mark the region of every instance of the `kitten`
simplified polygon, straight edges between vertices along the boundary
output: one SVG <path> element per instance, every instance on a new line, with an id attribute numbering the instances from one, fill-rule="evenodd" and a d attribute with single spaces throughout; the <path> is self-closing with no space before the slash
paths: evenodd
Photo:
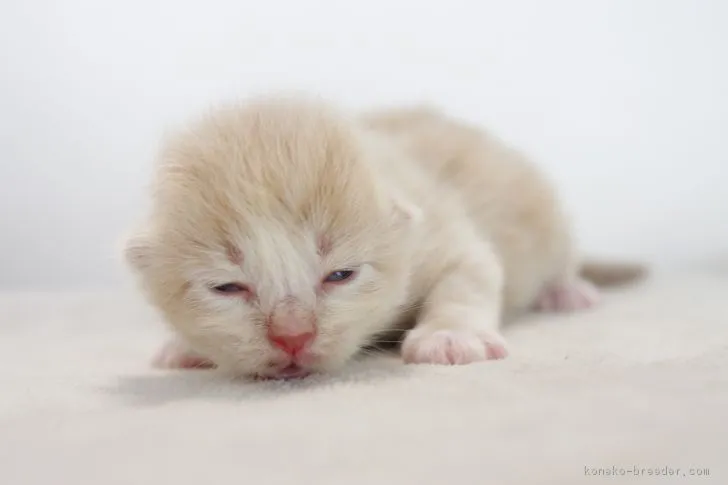
<path id="1" fill-rule="evenodd" d="M 583 280 L 569 225 L 552 186 L 521 154 L 485 132 L 425 108 L 380 111 L 352 118 L 323 103 L 306 99 L 269 97 L 218 110 L 171 138 L 162 151 L 154 184 L 153 205 L 144 230 L 129 238 L 124 253 L 150 301 L 178 334 L 158 355 L 157 364 L 163 367 L 216 366 L 235 375 L 282 378 L 338 369 L 368 344 L 396 329 L 406 329 L 401 355 L 409 363 L 462 364 L 506 357 L 508 348 L 498 329 L 505 318 L 531 309 L 570 311 L 591 307 L 598 297 L 595 287 Z M 637 266 L 610 267 L 590 266 L 593 279 L 607 274 L 616 284 L 639 277 L 643 269 Z"/>

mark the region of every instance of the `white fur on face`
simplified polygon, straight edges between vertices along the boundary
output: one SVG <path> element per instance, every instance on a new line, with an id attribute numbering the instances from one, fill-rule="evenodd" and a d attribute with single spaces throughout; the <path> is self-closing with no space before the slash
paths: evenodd
<path id="1" fill-rule="evenodd" d="M 238 374 L 265 374 L 271 364 L 286 358 L 284 353 L 270 344 L 266 337 L 266 321 L 278 305 L 291 301 L 303 311 L 315 315 L 317 336 L 310 348 L 312 370 L 331 370 L 345 363 L 375 334 L 388 325 L 405 295 L 406 279 L 386 272 L 387 261 L 379 260 L 365 249 L 376 245 L 370 241 L 361 241 L 362 252 L 341 251 L 334 246 L 328 254 L 320 255 L 313 235 L 302 237 L 289 233 L 284 229 L 259 226 L 253 236 L 239 238 L 245 242 L 242 263 L 237 265 L 229 260 L 224 252 L 203 251 L 198 258 L 192 255 L 179 262 L 184 268 L 187 285 L 182 293 L 166 304 L 173 307 L 170 321 L 191 345 L 222 367 Z M 216 293 L 212 287 L 232 282 L 247 285 L 254 294 L 249 298 Z M 350 282 L 334 285 L 321 285 L 325 275 L 340 269 L 354 269 L 358 273 Z"/>

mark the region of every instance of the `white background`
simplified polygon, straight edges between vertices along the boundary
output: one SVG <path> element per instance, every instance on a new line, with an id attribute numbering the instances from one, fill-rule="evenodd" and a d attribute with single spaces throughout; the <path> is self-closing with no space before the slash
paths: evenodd
<path id="1" fill-rule="evenodd" d="M 573 211 L 586 251 L 597 254 L 643 258 L 661 265 L 679 265 L 723 259 L 728 255 L 728 145 L 725 134 L 728 123 L 728 3 L 723 0 L 628 0 L 340 1 L 130 0 L 114 2 L 95 0 L 3 0 L 0 9 L 0 203 L 0 287 L 52 289 L 114 285 L 126 277 L 116 255 L 118 239 L 142 210 L 150 162 L 162 134 L 213 103 L 265 91 L 289 88 L 321 94 L 352 108 L 412 101 L 430 101 L 487 126 L 530 153 L 551 173 Z"/>

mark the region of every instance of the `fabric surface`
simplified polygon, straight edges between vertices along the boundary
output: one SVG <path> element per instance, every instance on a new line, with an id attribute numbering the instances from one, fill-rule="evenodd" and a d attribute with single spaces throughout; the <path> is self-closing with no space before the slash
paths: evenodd
<path id="1" fill-rule="evenodd" d="M 513 355 L 503 361 L 460 367 L 403 366 L 394 355 L 363 359 L 336 376 L 319 376 L 293 382 L 231 382 L 209 371 L 164 372 L 149 368 L 148 361 L 165 334 L 155 315 L 132 294 L 2 294 L 0 302 L 0 485 L 60 484 L 79 485 L 154 484 L 449 484 L 728 483 L 728 275 L 707 274 L 657 275 L 642 285 L 607 294 L 598 310 L 576 315 L 532 316 L 505 329 Z"/>

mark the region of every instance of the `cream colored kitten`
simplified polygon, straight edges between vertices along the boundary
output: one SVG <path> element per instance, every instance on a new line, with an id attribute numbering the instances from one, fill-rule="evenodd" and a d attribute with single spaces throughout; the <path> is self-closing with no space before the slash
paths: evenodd
<path id="1" fill-rule="evenodd" d="M 126 257 L 139 276 L 150 302 L 159 309 L 179 336 L 158 355 L 157 364 L 166 367 L 215 366 L 241 376 L 288 377 L 338 369 L 367 344 L 395 329 L 409 329 L 402 346 L 404 360 L 411 363 L 460 364 L 505 357 L 508 351 L 498 329 L 506 316 L 533 308 L 568 311 L 593 305 L 597 290 L 578 276 L 580 268 L 567 221 L 551 185 L 518 153 L 484 132 L 426 109 L 389 110 L 360 117 L 347 116 L 320 102 L 294 98 L 259 98 L 240 106 L 218 110 L 169 141 L 160 158 L 151 213 L 144 230 L 127 241 Z M 617 283 L 637 276 L 641 268 L 623 267 L 613 274 Z M 597 276 L 605 274 L 598 267 L 590 269 Z"/>

